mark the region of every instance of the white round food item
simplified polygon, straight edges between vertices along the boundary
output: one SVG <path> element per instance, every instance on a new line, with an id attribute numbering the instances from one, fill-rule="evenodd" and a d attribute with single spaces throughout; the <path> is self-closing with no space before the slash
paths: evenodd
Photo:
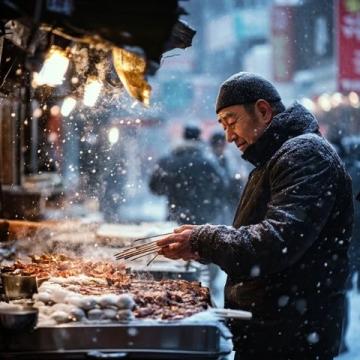
<path id="1" fill-rule="evenodd" d="M 49 281 L 46 281 L 42 283 L 38 289 L 38 292 L 46 292 L 50 293 L 56 289 L 62 289 L 60 285 L 58 284 L 53 283 Z"/>
<path id="2" fill-rule="evenodd" d="M 118 297 L 116 305 L 119 309 L 133 309 L 135 305 L 135 303 L 131 295 L 127 294 L 120 294 L 122 295 L 118 295 Z"/>
<path id="3" fill-rule="evenodd" d="M 118 311 L 114 309 L 104 309 L 103 312 L 103 319 L 111 320 L 115 320 L 117 319 L 117 315 Z"/>
<path id="4" fill-rule="evenodd" d="M 85 310 L 90 310 L 95 308 L 97 304 L 96 299 L 92 296 L 82 296 L 81 300 L 79 304 L 79 307 Z"/>
<path id="5" fill-rule="evenodd" d="M 33 303 L 33 307 L 40 309 L 45 307 L 48 306 L 44 303 L 40 301 L 36 301 Z"/>
<path id="6" fill-rule="evenodd" d="M 98 299 L 98 304 L 103 308 L 113 307 L 117 306 L 119 295 L 113 294 L 107 294 L 100 296 Z"/>
<path id="7" fill-rule="evenodd" d="M 58 284 L 48 283 L 50 282 L 44 282 L 40 287 L 38 291 L 40 295 L 41 294 L 46 293 L 50 295 L 50 301 L 52 301 L 56 303 L 63 303 L 65 298 L 70 294 L 69 291 L 63 288 Z M 46 297 L 46 294 L 41 296 Z"/>
<path id="8" fill-rule="evenodd" d="M 72 321 L 81 321 L 85 319 L 86 317 L 86 315 L 83 309 L 77 307 L 73 307 L 73 308 L 70 312 L 70 317 Z"/>
<path id="9" fill-rule="evenodd" d="M 97 309 L 91 309 L 93 310 L 89 310 L 87 315 L 89 320 L 100 320 L 104 318 L 104 314 L 103 310 Z"/>
<path id="10" fill-rule="evenodd" d="M 33 295 L 33 299 L 37 301 L 39 301 L 43 303 L 47 304 L 51 302 L 52 302 L 52 297 L 50 293 L 43 291 Z"/>
<path id="11" fill-rule="evenodd" d="M 68 313 L 64 311 L 58 310 L 59 311 L 55 311 L 51 314 L 51 318 L 56 321 L 56 322 L 60 324 L 62 323 L 66 323 L 71 321 L 71 319 Z"/>
<path id="12" fill-rule="evenodd" d="M 58 303 L 52 306 L 53 311 L 60 311 L 67 312 L 69 315 L 70 311 L 74 308 L 74 306 L 69 304 L 63 303 Z"/>
<path id="13" fill-rule="evenodd" d="M 83 304 L 84 299 L 84 296 L 79 294 L 80 295 L 72 294 L 68 296 L 64 299 L 64 301 L 65 303 L 81 308 Z"/>
<path id="14" fill-rule="evenodd" d="M 74 292 L 79 292 L 80 286 L 76 284 L 71 284 L 73 285 L 68 285 L 67 288 L 67 290 Z"/>
<path id="15" fill-rule="evenodd" d="M 127 309 L 128 310 L 119 310 L 117 313 L 116 319 L 120 321 L 127 321 L 133 319 L 134 317 L 133 312 L 132 314 L 131 310 Z"/>
<path id="16" fill-rule="evenodd" d="M 51 293 L 52 299 L 55 303 L 64 303 L 65 298 L 69 295 L 69 292 L 67 290 L 63 289 L 56 289 Z"/>
<path id="17" fill-rule="evenodd" d="M 39 309 L 40 313 L 44 315 L 45 316 L 51 316 L 51 315 L 54 311 L 55 310 L 51 307 L 53 306 L 45 306 L 40 308 Z"/>

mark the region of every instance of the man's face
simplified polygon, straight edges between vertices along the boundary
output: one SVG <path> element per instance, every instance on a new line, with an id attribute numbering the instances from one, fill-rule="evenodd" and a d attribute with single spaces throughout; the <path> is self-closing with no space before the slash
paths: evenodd
<path id="1" fill-rule="evenodd" d="M 248 146 L 256 142 L 259 137 L 263 134 L 269 122 L 264 119 L 261 111 L 255 106 L 254 114 L 249 114 L 245 109 L 243 105 L 232 105 L 221 110 L 218 114 L 218 122 L 222 125 L 225 132 L 227 141 L 231 143 L 233 141 L 240 151 L 243 152 L 248 148 Z"/>
<path id="2" fill-rule="evenodd" d="M 226 142 L 220 142 L 218 143 L 213 146 L 213 150 L 216 155 L 220 157 L 220 156 L 224 154 Z"/>

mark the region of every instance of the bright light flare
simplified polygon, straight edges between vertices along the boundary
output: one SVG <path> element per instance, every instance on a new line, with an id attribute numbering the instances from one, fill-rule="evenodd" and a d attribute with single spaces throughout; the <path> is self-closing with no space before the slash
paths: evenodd
<path id="1" fill-rule="evenodd" d="M 70 115 L 71 111 L 72 112 L 76 105 L 76 100 L 72 97 L 66 97 L 64 100 L 60 110 L 62 115 L 62 116 L 66 117 Z"/>
<path id="2" fill-rule="evenodd" d="M 315 109 L 315 105 L 313 101 L 309 98 L 303 98 L 301 101 L 302 105 L 310 111 L 313 112 Z"/>
<path id="3" fill-rule="evenodd" d="M 343 98 L 341 93 L 337 92 L 335 93 L 331 96 L 331 103 L 332 107 L 337 107 L 341 105 L 343 101 Z"/>
<path id="4" fill-rule="evenodd" d="M 348 99 L 352 107 L 358 108 L 360 105 L 359 95 L 355 92 L 350 92 L 348 95 Z"/>
<path id="5" fill-rule="evenodd" d="M 119 134 L 119 129 L 116 127 L 111 127 L 108 133 L 108 139 L 111 144 L 114 144 L 118 142 L 120 133 Z"/>
<path id="6" fill-rule="evenodd" d="M 89 106 L 90 107 L 94 106 L 100 94 L 101 90 L 103 86 L 102 82 L 96 79 L 89 79 L 85 85 L 83 102 L 85 106 Z"/>
<path id="7" fill-rule="evenodd" d="M 60 107 L 57 105 L 55 105 L 51 107 L 50 110 L 50 114 L 53 116 L 58 116 L 60 113 Z"/>
<path id="8" fill-rule="evenodd" d="M 64 77 L 69 65 L 69 60 L 64 51 L 58 47 L 52 46 L 49 51 L 47 55 L 42 68 L 39 73 L 34 73 L 34 81 L 36 85 L 47 85 L 53 87 L 63 84 Z"/>
<path id="9" fill-rule="evenodd" d="M 318 99 L 318 103 L 322 110 L 326 112 L 330 111 L 331 109 L 332 108 L 330 95 L 325 93 L 326 94 L 322 94 Z"/>

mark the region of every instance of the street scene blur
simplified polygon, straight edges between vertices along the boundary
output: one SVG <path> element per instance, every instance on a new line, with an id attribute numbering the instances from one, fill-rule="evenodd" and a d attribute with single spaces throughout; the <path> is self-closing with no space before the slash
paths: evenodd
<path id="1" fill-rule="evenodd" d="M 201 358 L 246 360 L 255 358 L 351 360 L 360 359 L 359 335 L 360 329 L 360 0 L 208 0 L 116 1 L 0 1 L 0 270 L 3 275 L 0 287 L 0 319 L 9 309 L 25 311 L 16 301 L 25 297 L 39 320 L 28 339 L 0 323 L 0 338 L 9 339 L 0 348 L 8 360 L 31 353 L 34 359 L 48 351 L 71 357 L 78 344 L 85 357 L 94 351 L 117 352 L 159 359 Z M 37 289 L 28 296 L 9 296 L 5 277 L 14 275 L 35 276 Z M 310 349 L 294 341 L 288 353 L 277 352 L 275 337 L 266 335 L 272 326 L 280 337 L 288 337 L 280 331 L 299 332 Z M 282 323 L 260 329 L 247 325 L 249 313 L 258 327 L 274 316 L 269 304 L 275 301 Z M 170 245 L 156 242 L 161 234 L 169 235 L 181 225 L 190 225 Z M 61 324 L 74 323 L 89 341 L 60 332 Z M 248 138 L 243 133 L 249 113 L 262 120 Z M 251 340 L 243 340 L 249 335 L 273 343 L 253 353 Z M 124 343 L 117 344 L 118 335 L 103 325 L 114 322 L 123 332 Z M 241 322 L 213 321 L 215 309 L 227 310 L 223 317 Z M 194 323 L 209 336 L 214 342 L 201 340 Z M 177 330 L 165 321 L 182 321 Z M 47 336 L 61 339 L 60 343 L 44 340 Z M 178 252 L 165 252 L 180 243 Z M 146 326 L 134 321 L 151 319 Z M 317 142 L 315 154 L 308 144 Z M 288 257 L 284 264 L 277 252 Z M 245 253 L 236 244 L 243 242 Z M 259 255 L 259 263 L 250 262 Z M 246 299 L 239 303 L 234 297 Z"/>

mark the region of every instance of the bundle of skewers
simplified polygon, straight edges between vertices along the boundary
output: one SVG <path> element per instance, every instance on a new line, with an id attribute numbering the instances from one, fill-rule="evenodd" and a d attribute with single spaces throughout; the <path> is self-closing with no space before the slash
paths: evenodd
<path id="1" fill-rule="evenodd" d="M 167 245 L 163 246 L 159 246 L 157 243 L 158 240 L 154 240 L 143 244 L 137 245 L 133 245 L 126 247 L 119 252 L 114 255 L 117 260 L 128 260 L 133 261 L 152 254 L 156 254 L 147 264 L 148 267 L 155 259 L 158 255 L 158 253 L 161 249 Z M 132 242 L 142 241 L 157 237 L 161 237 L 172 234 L 172 232 L 168 233 L 162 234 L 142 238 L 136 239 Z"/>

